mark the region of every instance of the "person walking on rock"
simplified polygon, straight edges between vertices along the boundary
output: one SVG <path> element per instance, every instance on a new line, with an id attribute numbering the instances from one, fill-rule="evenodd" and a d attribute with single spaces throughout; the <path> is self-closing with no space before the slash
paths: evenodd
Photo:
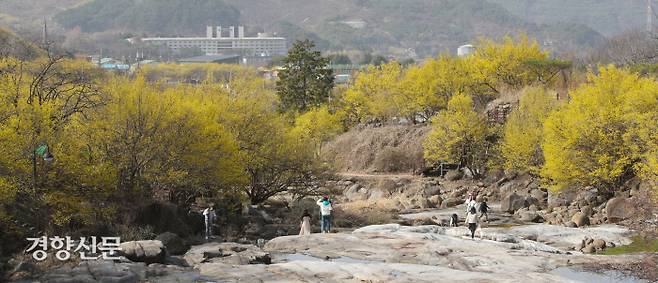
<path id="1" fill-rule="evenodd" d="M 205 223 L 205 236 L 206 240 L 210 237 L 212 237 L 213 232 L 212 228 L 213 228 L 214 221 L 216 217 L 215 210 L 214 212 L 214 207 L 210 206 L 211 207 L 206 208 L 203 212 Z"/>
<path id="2" fill-rule="evenodd" d="M 471 238 L 474 239 L 474 235 L 477 228 L 479 222 L 479 218 L 475 207 L 472 207 L 468 214 L 467 214 L 465 222 L 466 222 L 471 233 Z"/>
<path id="3" fill-rule="evenodd" d="M 310 235 L 311 233 L 311 226 L 310 222 L 312 218 L 310 214 L 307 209 L 304 209 L 300 225 L 300 234 L 298 235 Z"/>
<path id="4" fill-rule="evenodd" d="M 481 203 L 479 204 L 480 218 L 484 217 L 485 218 L 485 222 L 488 222 L 488 210 L 489 208 L 487 202 L 487 198 L 483 198 Z"/>
<path id="5" fill-rule="evenodd" d="M 468 214 L 471 210 L 471 209 L 476 207 L 477 203 L 476 201 L 476 197 L 473 193 L 469 193 L 468 197 L 466 201 L 466 213 Z"/>
<path id="6" fill-rule="evenodd" d="M 329 233 L 331 226 L 331 220 L 332 204 L 328 197 L 329 196 L 324 195 L 323 198 L 317 201 L 317 205 L 320 206 L 321 222 L 321 229 L 322 233 Z"/>

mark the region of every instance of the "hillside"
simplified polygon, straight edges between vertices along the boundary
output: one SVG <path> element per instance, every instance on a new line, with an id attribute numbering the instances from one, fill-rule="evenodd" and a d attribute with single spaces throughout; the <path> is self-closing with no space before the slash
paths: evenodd
<path id="1" fill-rule="evenodd" d="M 69 29 L 79 26 L 83 32 L 98 32 L 110 29 L 118 29 L 126 31 L 138 31 L 152 34 L 183 35 L 195 34 L 200 35 L 205 33 L 204 25 L 208 24 L 225 25 L 238 25 L 240 12 L 222 1 L 210 0 L 179 1 L 173 0 L 164 1 L 158 0 L 145 0 L 141 1 L 129 0 L 116 0 L 114 1 L 92 1 L 84 5 L 60 13 L 54 18 L 64 27 Z"/>
<path id="2" fill-rule="evenodd" d="M 580 0 L 576 1 L 570 0 L 488 0 L 489 2 L 499 4 L 509 11 L 513 14 L 526 20 L 541 24 L 569 23 L 585 25 L 608 37 L 619 34 L 630 29 L 639 28 L 644 28 L 646 17 L 646 0 Z"/>
<path id="3" fill-rule="evenodd" d="M 430 128 L 424 125 L 415 126 L 406 125 L 389 125 L 380 127 L 374 127 L 368 126 L 358 127 L 340 135 L 326 145 L 323 154 L 330 159 L 337 170 L 341 172 L 364 173 L 413 173 L 422 171 L 424 167 L 422 141 L 428 132 Z"/>
<path id="4" fill-rule="evenodd" d="M 31 59 L 39 55 L 42 50 L 30 43 L 29 43 L 10 32 L 1 28 L 0 29 L 0 57 L 10 56 L 22 59 Z"/>
<path id="5" fill-rule="evenodd" d="M 0 3 L 0 26 L 6 26 L 19 31 L 40 29 L 44 18 L 49 19 L 57 13 L 76 6 L 88 1 L 89 0 L 2 0 Z"/>
<path id="6" fill-rule="evenodd" d="M 482 0 L 451 1 L 447 0 L 380 0 L 334 0 L 330 1 L 274 0 L 223 0 L 165 1 L 145 0 L 141 1 L 131 0 L 103 1 L 95 0 L 58 14 L 55 19 L 63 26 L 69 29 L 79 26 L 86 32 L 96 32 L 112 30 L 144 33 L 150 35 L 202 35 L 206 24 L 220 25 L 239 24 L 247 26 L 248 33 L 263 31 L 273 31 L 292 40 L 307 37 L 318 41 L 324 49 L 342 50 L 347 49 L 368 50 L 403 56 L 430 56 L 472 41 L 481 36 L 495 37 L 525 31 L 543 41 L 556 42 L 555 49 L 559 50 L 576 46 L 580 47 L 594 45 L 602 38 L 600 34 L 585 26 L 537 25 L 512 14 L 500 5 Z"/>

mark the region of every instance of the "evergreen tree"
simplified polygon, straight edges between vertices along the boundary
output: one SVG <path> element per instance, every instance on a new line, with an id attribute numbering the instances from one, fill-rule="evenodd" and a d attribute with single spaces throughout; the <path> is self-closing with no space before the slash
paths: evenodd
<path id="1" fill-rule="evenodd" d="M 296 41 L 283 61 L 284 65 L 284 69 L 279 73 L 279 80 L 277 83 L 277 93 L 280 99 L 282 111 L 294 111 L 305 112 L 311 108 L 326 102 L 334 85 L 334 78 L 332 70 L 327 68 L 328 62 L 328 58 L 322 57 L 319 51 L 313 50 L 315 46 L 313 42 L 309 40 Z"/>

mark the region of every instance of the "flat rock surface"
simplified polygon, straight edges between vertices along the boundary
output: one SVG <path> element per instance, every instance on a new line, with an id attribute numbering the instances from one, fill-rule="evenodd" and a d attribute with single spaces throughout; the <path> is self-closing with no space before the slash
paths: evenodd
<path id="1" fill-rule="evenodd" d="M 267 242 L 262 249 L 252 245 L 212 242 L 192 247 L 184 256 L 185 262 L 194 268 L 160 264 L 128 263 L 116 263 L 84 264 L 74 270 L 60 270 L 52 272 L 44 278 L 44 282 L 73 282 L 79 278 L 83 282 L 98 282 L 105 277 L 112 282 L 342 282 L 634 282 L 644 282 L 631 277 L 618 278 L 619 274 L 593 275 L 577 269 L 580 265 L 594 263 L 609 264 L 630 262 L 638 259 L 642 255 L 609 256 L 590 255 L 568 250 L 586 237 L 598 239 L 618 245 L 629 244 L 632 231 L 617 225 L 589 226 L 585 228 L 571 228 L 546 224 L 502 225 L 491 225 L 478 229 L 475 239 L 471 239 L 467 227 L 442 227 L 437 225 L 415 226 L 402 226 L 398 224 L 387 224 L 363 227 L 350 232 L 279 237 Z M 453 209 L 422 212 L 405 216 L 410 218 L 436 215 L 441 216 L 462 212 L 461 206 Z"/>
<path id="2" fill-rule="evenodd" d="M 625 257 L 584 255 L 580 253 L 569 254 L 563 249 L 526 238 L 536 238 L 535 234 L 542 234 L 549 239 L 563 238 L 565 245 L 582 236 L 591 235 L 622 243 L 627 242 L 629 230 L 613 225 L 583 229 L 559 227 L 541 224 L 508 228 L 483 228 L 481 238 L 471 239 L 465 236 L 468 232 L 462 227 L 417 226 L 413 227 L 389 224 L 364 227 L 350 233 L 328 234 L 313 234 L 309 236 L 288 236 L 276 238 L 268 242 L 263 249 L 273 256 L 273 264 L 232 265 L 217 262 L 203 263 L 196 266 L 203 275 L 221 282 L 437 282 L 447 278 L 454 282 L 579 282 L 568 277 L 569 273 L 549 271 L 572 264 L 596 261 L 609 262 L 629 260 Z"/>

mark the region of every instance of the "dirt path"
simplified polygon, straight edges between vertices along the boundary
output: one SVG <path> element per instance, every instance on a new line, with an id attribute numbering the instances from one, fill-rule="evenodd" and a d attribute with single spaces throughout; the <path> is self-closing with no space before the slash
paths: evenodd
<path id="1" fill-rule="evenodd" d="M 367 173 L 351 172 L 342 172 L 337 174 L 338 175 L 344 177 L 368 178 L 375 179 L 379 178 L 390 179 L 400 178 L 407 179 L 418 179 L 422 177 L 418 175 L 408 174 L 371 174 Z"/>

